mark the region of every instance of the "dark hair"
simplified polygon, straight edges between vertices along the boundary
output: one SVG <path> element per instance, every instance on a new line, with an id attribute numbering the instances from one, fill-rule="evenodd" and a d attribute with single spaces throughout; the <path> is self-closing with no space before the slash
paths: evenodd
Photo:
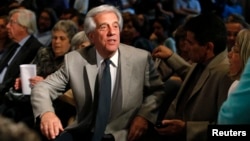
<path id="1" fill-rule="evenodd" d="M 243 16 L 238 14 L 232 13 L 234 14 L 230 14 L 225 21 L 226 25 L 228 23 L 237 23 L 241 24 L 244 28 L 250 28 L 249 24 L 248 24 Z"/>
<path id="2" fill-rule="evenodd" d="M 177 44 L 180 40 L 187 38 L 186 37 L 186 31 L 184 29 L 183 25 L 180 25 L 180 27 L 179 25 L 173 33 L 173 37 L 175 40 Z"/>
<path id="3" fill-rule="evenodd" d="M 170 27 L 170 24 L 168 19 L 163 17 L 158 17 L 154 19 L 153 23 L 157 22 L 158 23 L 163 27 L 164 31 L 168 31 Z"/>
<path id="4" fill-rule="evenodd" d="M 64 15 L 65 14 L 70 14 L 70 17 L 69 18 L 71 19 L 76 16 L 78 17 L 79 15 L 79 13 L 76 9 L 72 8 L 67 8 L 69 9 L 64 9 L 61 14 L 60 16 Z"/>
<path id="5" fill-rule="evenodd" d="M 142 25 L 140 25 L 139 21 L 137 16 L 133 14 L 128 13 L 126 14 L 122 14 L 123 18 L 124 25 L 129 23 L 130 21 L 132 24 L 139 33 L 142 33 L 143 29 L 142 30 Z"/>
<path id="6" fill-rule="evenodd" d="M 44 8 L 41 12 L 38 18 L 40 17 L 41 13 L 46 12 L 49 16 L 51 21 L 50 30 L 53 28 L 56 23 L 57 23 L 58 19 L 56 12 L 55 13 L 54 9 L 50 8 Z"/>
<path id="7" fill-rule="evenodd" d="M 224 23 L 223 20 L 216 15 L 212 13 L 208 13 L 206 14 L 202 14 L 192 18 L 188 20 L 184 26 L 184 29 L 193 33 L 194 33 L 194 37 L 198 42 L 200 45 L 204 45 L 209 42 L 212 42 L 214 45 L 214 54 L 216 55 L 220 53 L 226 49 L 227 35 L 227 31 Z"/>

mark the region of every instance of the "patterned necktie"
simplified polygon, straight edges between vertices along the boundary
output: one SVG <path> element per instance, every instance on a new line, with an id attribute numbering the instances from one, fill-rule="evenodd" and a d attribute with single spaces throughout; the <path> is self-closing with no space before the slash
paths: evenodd
<path id="1" fill-rule="evenodd" d="M 111 83 L 110 66 L 111 61 L 107 59 L 108 60 L 104 60 L 105 66 L 100 83 L 98 107 L 96 117 L 95 127 L 94 134 L 92 140 L 93 141 L 101 141 L 102 137 L 103 137 L 106 126 L 108 122 L 110 112 L 111 98 Z"/>

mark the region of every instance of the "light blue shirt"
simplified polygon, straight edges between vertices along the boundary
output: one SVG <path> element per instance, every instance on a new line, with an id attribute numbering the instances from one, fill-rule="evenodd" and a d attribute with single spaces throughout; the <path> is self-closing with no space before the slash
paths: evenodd
<path id="1" fill-rule="evenodd" d="M 248 59 L 248 61 L 242 75 L 241 76 L 240 80 L 234 91 L 231 92 L 228 97 L 222 105 L 219 112 L 218 117 L 218 124 L 250 124 L 250 113 L 249 115 L 250 107 L 250 85 L 249 87 L 250 81 L 250 59 Z"/>

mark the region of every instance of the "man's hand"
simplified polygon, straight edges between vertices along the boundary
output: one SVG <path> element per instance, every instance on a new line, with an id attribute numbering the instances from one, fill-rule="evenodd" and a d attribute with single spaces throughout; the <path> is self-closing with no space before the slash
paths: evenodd
<path id="1" fill-rule="evenodd" d="M 17 78 L 16 78 L 14 86 L 14 89 L 17 90 L 21 89 L 21 78 L 19 77 Z"/>
<path id="2" fill-rule="evenodd" d="M 32 86 L 33 87 L 39 82 L 43 81 L 45 79 L 43 77 L 39 76 L 35 76 L 29 79 L 31 87 Z"/>
<path id="3" fill-rule="evenodd" d="M 60 120 L 55 114 L 56 113 L 51 112 L 47 112 L 45 113 L 41 116 L 41 120 L 40 127 L 42 134 L 48 138 L 49 140 L 54 139 L 59 135 L 59 133 L 63 131 L 64 130 Z"/>
<path id="4" fill-rule="evenodd" d="M 165 127 L 161 128 L 156 128 L 155 126 L 155 130 L 161 135 L 176 135 L 180 134 L 185 131 L 185 127 L 186 125 L 184 121 L 180 120 L 163 120 L 162 123 L 162 125 Z"/>
<path id="5" fill-rule="evenodd" d="M 154 58 L 158 58 L 165 59 L 169 58 L 173 53 L 168 47 L 161 45 L 160 45 L 154 49 L 152 53 L 152 55 Z"/>
<path id="6" fill-rule="evenodd" d="M 128 141 L 135 141 L 139 139 L 143 134 L 145 134 L 148 129 L 148 121 L 144 118 L 140 116 L 136 116 L 132 122 L 130 128 L 128 136 Z"/>

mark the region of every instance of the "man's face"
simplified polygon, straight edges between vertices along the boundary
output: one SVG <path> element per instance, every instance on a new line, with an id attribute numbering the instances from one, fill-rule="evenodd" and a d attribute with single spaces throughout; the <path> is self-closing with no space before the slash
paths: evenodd
<path id="1" fill-rule="evenodd" d="M 51 25 L 51 20 L 49 14 L 46 12 L 42 12 L 39 18 L 38 23 L 38 27 L 40 30 L 40 32 L 46 32 L 48 29 L 49 31 L 49 29 Z"/>
<path id="2" fill-rule="evenodd" d="M 153 30 L 154 34 L 158 37 L 162 37 L 161 38 L 165 36 L 164 33 L 165 35 L 164 31 L 165 33 L 164 29 L 160 23 L 156 22 L 154 22 L 153 26 Z"/>
<path id="3" fill-rule="evenodd" d="M 7 27 L 8 34 L 9 38 L 16 42 L 19 42 L 23 37 L 22 38 L 23 34 L 23 33 L 27 33 L 27 32 L 26 28 L 20 25 L 17 21 L 18 17 L 18 13 L 14 13 L 10 18 L 8 23 L 6 27 Z"/>
<path id="4" fill-rule="evenodd" d="M 95 46 L 100 55 L 104 58 L 108 58 L 112 56 L 115 53 L 119 46 L 120 40 L 120 30 L 119 26 L 118 19 L 115 13 L 111 12 L 103 12 L 105 13 L 101 13 L 97 14 L 94 18 L 95 23 L 96 21 L 96 29 L 92 32 L 89 35 L 90 39 Z"/>
<path id="5" fill-rule="evenodd" d="M 198 63 L 202 63 L 206 61 L 207 61 L 208 57 L 207 59 L 207 50 L 205 46 L 199 45 L 199 43 L 195 40 L 194 35 L 192 32 L 188 31 L 187 30 L 186 43 L 187 44 L 185 44 L 188 51 L 188 55 L 191 61 L 194 62 Z"/>
<path id="6" fill-rule="evenodd" d="M 244 28 L 243 27 L 240 23 L 228 23 L 226 24 L 227 34 L 227 43 L 228 51 L 230 51 L 233 46 L 234 46 L 236 38 L 237 35 L 240 30 Z"/>

